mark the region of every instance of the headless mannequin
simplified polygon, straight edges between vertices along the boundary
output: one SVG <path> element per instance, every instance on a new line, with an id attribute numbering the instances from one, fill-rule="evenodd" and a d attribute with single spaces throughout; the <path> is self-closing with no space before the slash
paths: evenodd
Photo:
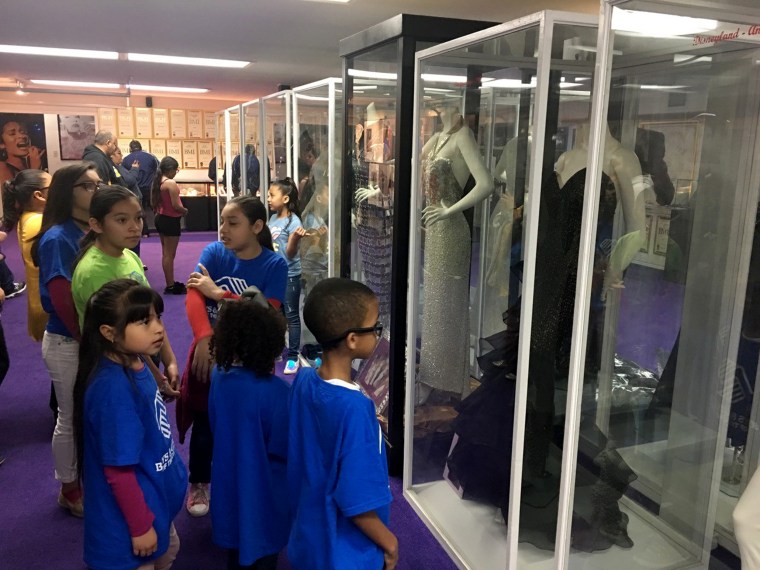
<path id="1" fill-rule="evenodd" d="M 482 160 L 472 131 L 464 125 L 457 105 L 447 105 L 441 112 L 442 130 L 428 141 L 422 149 L 422 156 L 425 166 L 424 182 L 427 205 L 422 212 L 425 250 L 423 292 L 425 303 L 421 324 L 422 340 L 418 381 L 418 403 L 425 403 L 433 390 L 441 391 L 444 401 L 447 395 L 461 398 L 468 375 L 468 359 L 469 329 L 466 325 L 469 312 L 470 230 L 462 212 L 485 200 L 493 190 L 492 179 Z M 472 174 L 476 184 L 468 194 L 462 196 L 462 190 Z"/>

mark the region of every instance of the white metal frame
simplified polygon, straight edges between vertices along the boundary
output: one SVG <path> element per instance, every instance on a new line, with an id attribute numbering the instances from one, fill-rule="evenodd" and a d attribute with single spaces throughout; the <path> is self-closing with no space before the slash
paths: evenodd
<path id="1" fill-rule="evenodd" d="M 259 152 L 265 165 L 268 150 L 267 146 L 266 131 L 268 126 L 267 103 L 278 100 L 284 100 L 285 104 L 285 114 L 284 121 L 286 132 L 286 175 L 295 180 L 293 157 L 290 149 L 294 149 L 293 134 L 292 130 L 293 124 L 292 112 L 293 104 L 293 91 L 289 89 L 271 94 L 261 98 L 261 126 L 262 132 L 261 137 L 263 150 Z M 264 176 L 262 179 L 261 192 L 265 192 L 270 182 L 269 177 L 269 169 L 263 166 Z M 276 168 L 274 162 L 275 156 L 273 151 L 272 160 L 273 158 L 272 168 Z"/>
<path id="2" fill-rule="evenodd" d="M 520 338 L 530 338 L 532 321 L 538 213 L 542 181 L 541 177 L 548 97 L 548 81 L 551 62 L 552 33 L 555 25 L 584 25 L 595 28 L 598 20 L 590 16 L 566 12 L 544 11 L 418 52 L 416 56 L 415 75 L 420 78 L 422 61 L 445 53 L 533 27 L 539 27 L 539 33 L 534 111 L 533 148 L 542 150 L 532 152 L 529 167 L 529 186 L 531 198 L 524 214 L 526 225 Z M 405 430 L 405 455 L 403 479 L 404 495 L 429 528 L 461 568 L 466 567 L 462 555 L 428 514 L 412 488 L 413 442 L 414 393 L 416 356 L 414 350 L 419 325 L 417 315 L 419 299 L 418 287 L 421 271 L 420 249 L 422 241 L 420 224 L 421 204 L 419 183 L 421 147 L 417 139 L 413 148 L 410 241 L 407 347 L 409 351 L 407 359 L 406 421 Z M 527 396 L 527 385 L 530 342 L 521 342 L 519 347 L 516 404 L 513 441 L 509 510 L 507 521 L 507 569 L 518 570 L 518 537 Z M 415 105 L 414 124 L 420 125 L 422 93 L 418 80 L 415 84 Z M 569 520 L 567 516 L 559 520 L 558 533 L 569 534 Z"/>
<path id="3" fill-rule="evenodd" d="M 300 153 L 300 126 L 298 106 L 299 97 L 308 96 L 309 91 L 325 87 L 328 87 L 328 96 L 325 102 L 328 109 L 328 136 L 329 194 L 328 216 L 330 221 L 337 220 L 336 202 L 340 192 L 340 165 L 336 159 L 336 154 L 340 148 L 341 126 L 336 124 L 336 110 L 339 103 L 338 96 L 339 86 L 343 85 L 341 78 L 328 78 L 297 87 L 292 90 L 293 108 L 293 125 L 292 129 L 293 137 L 293 172 L 297 175 L 298 161 Z M 337 275 L 335 244 L 339 244 L 338 233 L 340 224 L 330 223 L 328 227 L 328 277 L 333 277 Z"/>
<path id="4" fill-rule="evenodd" d="M 241 161 L 241 195 L 245 195 L 249 194 L 247 186 L 247 175 L 243 175 L 244 168 L 242 159 L 245 155 L 246 136 L 247 134 L 245 116 L 247 109 L 254 108 L 258 108 L 257 130 L 255 138 L 256 142 L 256 151 L 260 156 L 264 143 L 262 125 L 263 121 L 262 117 L 263 113 L 261 99 L 256 99 L 241 105 L 241 147 L 240 151 Z M 262 161 L 262 157 L 258 156 L 260 163 L 260 171 L 259 175 L 260 187 L 261 189 L 263 186 L 265 166 L 266 162 Z"/>

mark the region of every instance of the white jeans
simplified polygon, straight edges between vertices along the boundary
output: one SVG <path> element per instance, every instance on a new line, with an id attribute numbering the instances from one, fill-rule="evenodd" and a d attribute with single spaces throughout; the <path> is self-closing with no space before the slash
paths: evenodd
<path id="1" fill-rule="evenodd" d="M 42 342 L 42 356 L 50 376 L 52 380 L 58 403 L 58 417 L 52 440 L 52 446 L 55 468 L 55 478 L 62 483 L 69 483 L 77 480 L 76 453 L 76 447 L 73 426 L 74 406 L 73 391 L 77 373 L 78 363 L 79 343 L 74 339 L 45 331 Z"/>
<path id="2" fill-rule="evenodd" d="M 748 484 L 733 512 L 733 519 L 735 535 L 740 549 L 742 570 L 760 570 L 760 469 L 757 469 Z"/>

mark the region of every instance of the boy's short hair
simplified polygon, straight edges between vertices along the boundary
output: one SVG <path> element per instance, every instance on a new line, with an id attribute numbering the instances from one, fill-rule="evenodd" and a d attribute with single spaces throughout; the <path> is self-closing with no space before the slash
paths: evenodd
<path id="1" fill-rule="evenodd" d="M 340 342 L 328 342 L 339 337 L 348 329 L 361 327 L 369 309 L 370 303 L 376 298 L 371 289 L 362 283 L 350 279 L 340 278 L 329 278 L 321 281 L 314 287 L 305 300 L 303 315 L 305 323 L 325 352 L 335 348 Z"/>

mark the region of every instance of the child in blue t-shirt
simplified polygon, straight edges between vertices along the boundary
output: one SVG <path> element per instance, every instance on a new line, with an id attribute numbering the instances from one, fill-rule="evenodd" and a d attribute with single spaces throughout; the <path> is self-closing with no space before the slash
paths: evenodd
<path id="1" fill-rule="evenodd" d="M 160 318 L 164 303 L 157 292 L 130 279 L 117 279 L 102 286 L 87 302 L 82 333 L 87 342 L 80 343 L 78 372 L 74 388 L 75 428 L 79 475 L 84 484 L 84 560 L 88 567 L 106 570 L 169 568 L 177 555 L 180 543 L 172 521 L 181 509 L 185 493 L 186 469 L 175 447 L 166 408 L 156 382 L 142 356 L 158 354 L 165 339 L 165 330 Z"/>
<path id="2" fill-rule="evenodd" d="M 270 305 L 257 288 L 250 297 L 247 290 L 241 300 L 226 301 L 221 307 L 211 342 L 212 352 L 216 365 L 213 371 L 208 407 L 210 424 L 214 439 L 212 470 L 213 485 L 211 508 L 213 541 L 219 546 L 229 550 L 228 568 L 254 568 L 258 570 L 276 570 L 278 554 L 286 544 L 290 528 L 288 513 L 286 471 L 289 385 L 272 373 L 275 358 L 283 351 L 286 322 L 281 312 Z"/>
<path id="3" fill-rule="evenodd" d="M 299 242 L 305 234 L 299 215 L 298 189 L 290 177 L 273 182 L 268 191 L 267 199 L 270 209 L 274 211 L 268 223 L 272 235 L 275 251 L 288 262 L 288 283 L 285 297 L 284 310 L 288 325 L 288 354 L 284 374 L 295 374 L 298 369 L 298 356 L 300 348 L 301 325 L 299 308 L 301 289 L 301 258 L 299 250 Z"/>
<path id="4" fill-rule="evenodd" d="M 307 297 L 304 308 L 304 322 L 323 348 L 323 360 L 318 370 L 310 368 L 299 370 L 291 390 L 288 458 L 288 487 L 294 510 L 293 525 L 288 542 L 288 558 L 295 570 L 394 569 L 398 559 L 398 541 L 388 527 L 391 500 L 384 441 L 372 401 L 363 395 L 351 379 L 351 361 L 368 358 L 374 350 L 383 328 L 378 322 L 379 311 L 377 298 L 366 285 L 347 279 L 329 278 L 318 283 Z"/>

